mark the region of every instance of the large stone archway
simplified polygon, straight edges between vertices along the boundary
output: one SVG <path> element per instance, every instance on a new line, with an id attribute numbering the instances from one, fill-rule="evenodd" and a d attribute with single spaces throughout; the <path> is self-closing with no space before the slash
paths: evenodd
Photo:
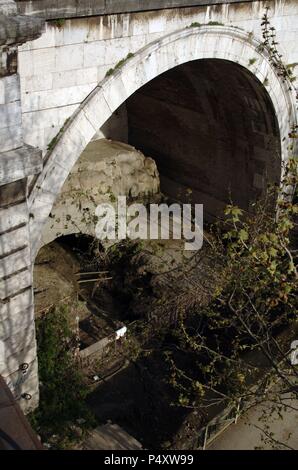
<path id="1" fill-rule="evenodd" d="M 30 215 L 31 245 L 33 259 L 38 250 L 42 229 L 65 180 L 84 149 L 98 129 L 108 120 L 115 110 L 135 92 L 147 83 L 163 73 L 179 65 L 199 59 L 220 59 L 236 63 L 250 70 L 261 83 L 266 83 L 266 88 L 273 105 L 278 123 L 281 141 L 281 150 L 282 160 L 287 158 L 288 135 L 291 126 L 296 120 L 294 97 L 286 84 L 279 78 L 271 64 L 267 52 L 260 52 L 260 42 L 253 38 L 248 34 L 233 27 L 215 26 L 188 27 L 187 28 L 168 35 L 150 44 L 142 49 L 102 81 L 81 104 L 78 109 L 60 132 L 55 146 L 47 153 L 44 167 L 33 188 L 29 197 Z M 249 60 L 252 56 L 255 60 L 249 66 Z"/>

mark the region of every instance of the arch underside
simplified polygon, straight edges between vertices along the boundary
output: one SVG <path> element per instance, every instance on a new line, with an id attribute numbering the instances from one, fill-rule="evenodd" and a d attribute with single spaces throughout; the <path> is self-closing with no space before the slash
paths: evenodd
<path id="1" fill-rule="evenodd" d="M 261 195 L 263 189 L 270 183 L 277 183 L 280 179 L 280 140 L 277 120 L 271 101 L 265 89 L 250 72 L 237 64 L 219 59 L 203 59 L 181 65 L 161 75 L 144 86 L 132 95 L 126 102 L 128 121 L 128 142 L 156 161 L 160 174 L 162 191 L 170 197 L 204 204 L 204 219 L 211 220 L 222 215 L 225 205 L 232 201 L 244 209 L 249 209 L 249 204 Z"/>
<path id="2" fill-rule="evenodd" d="M 204 196 L 209 206 L 226 199 L 228 190 L 234 189 L 236 201 L 245 207 L 251 197 L 257 194 L 263 184 L 261 176 L 276 180 L 280 172 L 279 156 L 286 158 L 290 126 L 296 121 L 293 95 L 276 74 L 267 57 L 258 51 L 259 43 L 247 34 L 232 28 L 216 26 L 188 28 L 169 35 L 153 43 L 141 50 L 112 75 L 101 82 L 80 106 L 63 130 L 54 148 L 47 154 L 44 169 L 37 181 L 30 196 L 32 252 L 34 257 L 38 249 L 41 232 L 57 196 L 73 166 L 94 135 L 126 100 L 129 120 L 129 141 L 157 160 L 164 181 L 170 192 L 170 182 L 176 181 L 179 173 L 179 182 L 185 187 L 191 185 L 197 193 L 198 198 Z M 178 115 L 183 111 L 187 127 L 183 130 L 183 118 L 177 125 Z M 171 137 L 172 123 L 181 132 Z M 193 112 L 202 114 L 201 119 L 192 119 Z M 165 96 L 160 92 L 166 88 L 162 80 L 166 80 L 167 90 Z M 167 113 L 168 103 L 172 103 L 171 114 Z M 233 178 L 236 164 L 238 171 L 237 178 Z M 171 78 L 162 74 L 170 70 Z M 253 64 L 249 65 L 249 58 L 254 58 Z M 183 89 L 187 83 L 188 93 Z M 173 110 L 176 105 L 176 116 Z M 214 59 L 204 61 L 199 59 Z"/>

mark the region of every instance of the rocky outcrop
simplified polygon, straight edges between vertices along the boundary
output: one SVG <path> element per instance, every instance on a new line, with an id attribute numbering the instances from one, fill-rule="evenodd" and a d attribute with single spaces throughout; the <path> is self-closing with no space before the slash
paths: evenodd
<path id="1" fill-rule="evenodd" d="M 89 235 L 94 235 L 95 223 L 95 207 L 101 203 L 107 202 L 114 203 L 118 196 L 127 196 L 128 200 L 141 202 L 148 200 L 159 193 L 159 174 L 155 163 L 153 159 L 146 157 L 132 146 L 118 142 L 103 139 L 90 143 L 82 154 L 66 181 L 53 209 L 49 220 L 43 232 L 43 246 L 58 237 L 80 232 Z"/>

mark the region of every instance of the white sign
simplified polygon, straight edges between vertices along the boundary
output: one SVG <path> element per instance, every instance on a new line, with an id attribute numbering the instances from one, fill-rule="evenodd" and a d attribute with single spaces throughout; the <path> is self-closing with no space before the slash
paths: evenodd
<path id="1" fill-rule="evenodd" d="M 127 328 L 128 327 L 124 326 L 123 327 L 116 331 L 116 340 L 120 339 L 120 338 L 124 337 L 127 332 Z"/>

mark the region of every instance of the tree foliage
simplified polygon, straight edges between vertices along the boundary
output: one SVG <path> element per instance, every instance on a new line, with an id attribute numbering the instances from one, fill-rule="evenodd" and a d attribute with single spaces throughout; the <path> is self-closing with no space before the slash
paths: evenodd
<path id="1" fill-rule="evenodd" d="M 85 399 L 88 392 L 88 388 L 74 355 L 75 342 L 73 333 L 70 328 L 68 306 L 61 305 L 52 309 L 43 317 L 38 319 L 36 323 L 40 386 L 40 402 L 39 407 L 32 416 L 32 423 L 44 440 L 48 440 L 53 434 L 57 437 L 55 445 L 63 446 L 67 440 L 71 440 L 75 437 L 74 426 L 78 419 L 83 419 L 87 428 L 92 420 L 90 413 L 85 403 Z"/>
<path id="2" fill-rule="evenodd" d="M 200 291 L 199 285 L 192 290 L 192 296 L 179 306 L 179 322 L 176 334 L 179 346 L 180 359 L 170 350 L 166 354 L 171 367 L 171 384 L 179 391 L 179 405 L 200 410 L 214 406 L 225 407 L 241 403 L 247 407 L 265 400 L 271 402 L 273 407 L 289 406 L 289 392 L 292 398 L 298 398 L 298 370 L 291 364 L 289 355 L 297 326 L 297 302 L 298 278 L 293 236 L 298 212 L 297 200 L 293 192 L 297 184 L 297 161 L 291 158 L 285 168 L 281 187 L 268 190 L 266 196 L 252 207 L 249 213 L 231 204 L 226 207 L 224 223 L 216 225 L 213 231 L 212 252 L 219 272 L 218 281 L 214 286 L 213 298 L 204 308 L 196 300 L 196 293 Z M 183 354 L 187 360 L 181 361 Z"/>

